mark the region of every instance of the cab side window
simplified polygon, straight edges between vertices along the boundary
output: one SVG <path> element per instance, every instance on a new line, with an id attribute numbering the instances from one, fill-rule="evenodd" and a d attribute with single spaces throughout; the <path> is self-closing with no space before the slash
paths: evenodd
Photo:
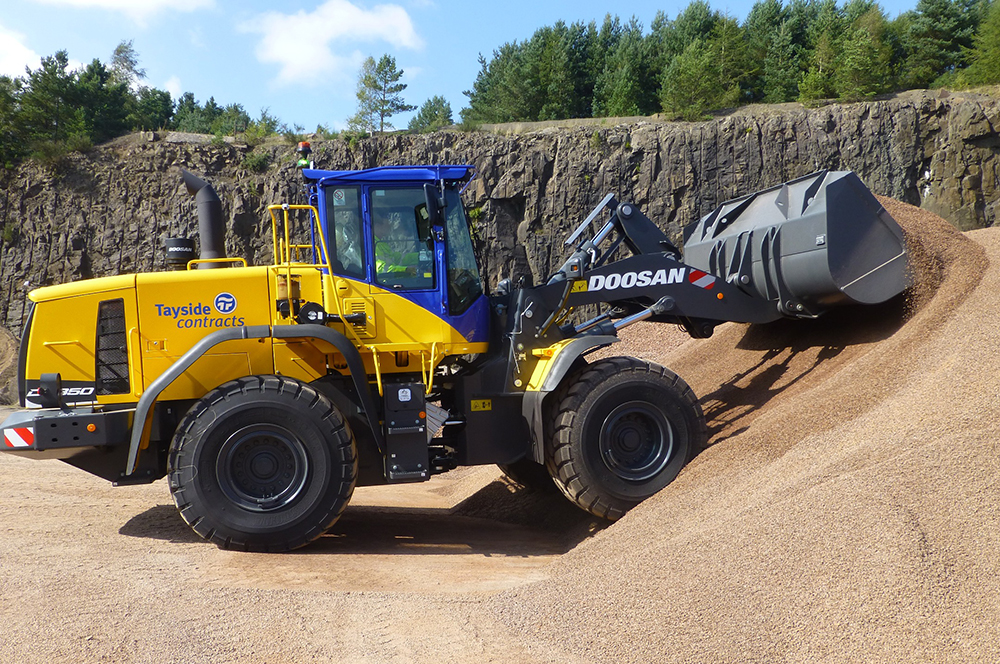
<path id="1" fill-rule="evenodd" d="M 327 245 L 331 255 L 331 268 L 335 273 L 354 277 L 365 278 L 365 255 L 361 223 L 360 191 L 358 187 L 332 187 L 326 189 L 326 207 L 328 219 L 333 218 L 331 236 L 327 240 Z"/>

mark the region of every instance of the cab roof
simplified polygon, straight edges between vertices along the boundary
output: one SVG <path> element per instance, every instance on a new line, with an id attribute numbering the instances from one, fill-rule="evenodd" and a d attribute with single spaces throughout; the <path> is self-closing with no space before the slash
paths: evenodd
<path id="1" fill-rule="evenodd" d="M 473 179 L 475 172 L 474 166 L 469 165 L 435 165 L 431 166 L 386 166 L 354 171 L 338 171 L 315 169 L 302 169 L 304 178 L 321 186 L 340 183 L 361 184 L 365 183 L 426 182 L 433 183 L 442 180 L 453 182 L 463 182 Z"/>

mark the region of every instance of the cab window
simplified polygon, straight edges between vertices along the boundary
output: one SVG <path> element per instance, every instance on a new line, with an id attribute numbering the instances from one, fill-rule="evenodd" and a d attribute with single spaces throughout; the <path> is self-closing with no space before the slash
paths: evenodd
<path id="1" fill-rule="evenodd" d="M 334 273 L 361 278 L 365 277 L 365 256 L 361 223 L 360 192 L 358 187 L 331 187 L 326 189 L 326 217 L 333 220 L 332 229 L 327 240 L 328 249 L 331 253 L 330 262 Z"/>
<path id="2" fill-rule="evenodd" d="M 483 292 L 469 226 L 458 191 L 450 187 L 444 194 L 447 206 L 445 210 L 446 224 L 448 288 L 448 300 L 450 315 L 459 315 L 465 312 Z"/>
<path id="3" fill-rule="evenodd" d="M 379 285 L 393 289 L 433 289 L 435 285 L 434 264 L 434 248 L 423 188 L 372 188 L 370 192 L 370 206 L 372 226 L 373 262 L 375 266 L 375 282 Z"/>

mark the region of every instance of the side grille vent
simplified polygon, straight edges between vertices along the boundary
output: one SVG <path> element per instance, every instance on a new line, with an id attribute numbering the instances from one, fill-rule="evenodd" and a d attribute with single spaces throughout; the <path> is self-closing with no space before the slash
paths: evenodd
<path id="1" fill-rule="evenodd" d="M 124 299 L 118 299 L 102 301 L 98 307 L 95 362 L 96 395 L 127 394 L 130 390 L 125 312 Z"/>
<path id="2" fill-rule="evenodd" d="M 376 331 L 374 319 L 374 306 L 372 300 L 365 298 L 344 298 L 343 303 L 346 314 L 361 313 L 365 314 L 365 321 L 358 323 L 352 323 L 350 324 L 357 335 L 361 338 L 374 338 L 376 335 Z"/>

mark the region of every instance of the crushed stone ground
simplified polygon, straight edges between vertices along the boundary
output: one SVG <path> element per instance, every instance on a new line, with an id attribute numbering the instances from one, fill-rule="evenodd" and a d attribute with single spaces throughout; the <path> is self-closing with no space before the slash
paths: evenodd
<path id="1" fill-rule="evenodd" d="M 419 486 L 361 489 L 340 523 L 316 545 L 286 556 L 223 552 L 197 539 L 177 516 L 164 483 L 119 489 L 65 465 L 0 456 L 0 662 L 240 662 L 941 662 L 1000 661 L 1000 423 L 1000 333 L 994 320 L 1000 308 L 1000 230 L 960 234 L 934 215 L 891 200 L 882 201 L 907 232 L 916 282 L 909 296 L 881 307 L 838 312 L 813 322 L 784 321 L 764 326 L 723 325 L 709 340 L 687 340 L 672 327 L 640 324 L 626 330 L 614 353 L 634 353 L 674 368 L 699 394 L 709 422 L 710 444 L 666 489 L 609 527 L 564 508 L 563 499 L 518 491 L 490 469 L 461 470 Z"/>

